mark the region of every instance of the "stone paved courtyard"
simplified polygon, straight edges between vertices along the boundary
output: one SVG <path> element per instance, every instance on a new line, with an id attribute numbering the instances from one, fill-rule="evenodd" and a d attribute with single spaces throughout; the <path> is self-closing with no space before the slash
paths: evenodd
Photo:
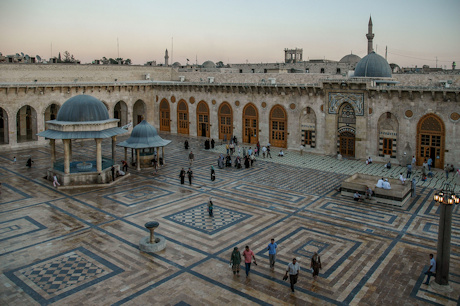
<path id="1" fill-rule="evenodd" d="M 443 171 L 434 172 L 436 177 L 424 183 L 418 179 L 417 195 L 401 208 L 373 203 L 358 203 L 342 196 L 335 190 L 343 179 L 356 172 L 396 178 L 403 169 L 395 166 L 388 173 L 382 164 L 365 165 L 364 161 L 348 160 L 339 161 L 331 157 L 287 151 L 284 158 L 277 157 L 277 149 L 272 150 L 272 159 L 259 159 L 251 169 L 217 168 L 217 156 L 226 149 L 221 144 L 211 151 L 201 149 L 202 139 L 189 138 L 196 158 L 193 167 L 195 178 L 192 185 L 181 185 L 178 177 L 180 169 L 188 167 L 187 152 L 183 148 L 184 137 L 166 134 L 164 138 L 174 140 L 165 150 L 167 163 L 155 175 L 151 169 L 138 172 L 130 167 L 130 176 L 116 184 L 88 189 L 57 189 L 43 178 L 50 163 L 49 147 L 30 150 L 0 152 L 0 181 L 3 187 L 0 199 L 0 305 L 123 305 L 218 305 L 222 304 L 311 305 L 349 304 L 354 305 L 458 305 L 460 292 L 460 207 L 454 207 L 450 272 L 450 292 L 436 291 L 433 277 L 430 286 L 422 284 L 429 261 L 428 253 L 436 253 L 439 208 L 432 200 L 433 193 L 446 179 Z M 233 247 L 238 246 L 242 250 L 248 244 L 256 255 L 258 266 L 253 266 L 250 276 L 233 276 L 228 264 Z M 160 227 L 155 231 L 167 239 L 166 249 L 156 254 L 139 252 L 138 241 L 149 234 L 143 224 L 153 220 L 160 221 Z M 295 293 L 291 293 L 288 282 L 282 280 L 286 265 L 296 256 L 302 269 Z M 319 251 L 323 266 L 317 282 L 308 271 L 310 256 Z M 279 246 L 274 272 L 269 268 L 267 246 L 271 238 L 275 238 Z M 95 155 L 95 143 L 73 144 L 74 156 Z M 207 216 L 206 203 L 212 195 L 215 204 L 214 219 Z M 26 169 L 25 163 L 30 154 L 35 162 L 32 169 Z M 216 181 L 210 181 L 210 165 L 216 168 Z M 104 155 L 110 156 L 110 143 L 104 143 Z M 124 159 L 121 147 L 117 159 Z M 18 163 L 12 164 L 13 156 L 17 157 Z M 62 146 L 56 149 L 62 155 Z"/>

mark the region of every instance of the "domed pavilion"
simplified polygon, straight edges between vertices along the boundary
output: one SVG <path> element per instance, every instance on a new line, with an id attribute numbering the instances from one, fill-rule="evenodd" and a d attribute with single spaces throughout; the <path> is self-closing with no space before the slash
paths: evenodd
<path id="1" fill-rule="evenodd" d="M 141 170 L 141 166 L 146 167 L 151 166 L 151 160 L 157 156 L 160 160 L 158 149 L 161 148 L 162 152 L 161 158 L 163 163 L 165 162 L 164 150 L 164 146 L 168 145 L 172 141 L 162 139 L 158 134 L 156 128 L 151 125 L 145 120 L 141 122 L 133 128 L 130 138 L 116 145 L 125 148 L 125 160 L 127 160 L 127 149 L 136 150 L 136 160 L 137 170 Z"/>
<path id="2" fill-rule="evenodd" d="M 62 185 L 104 183 L 110 181 L 111 175 L 111 165 L 118 167 L 115 163 L 115 152 L 116 136 L 128 132 L 118 126 L 119 119 L 110 119 L 106 106 L 101 101 L 94 97 L 87 95 L 78 95 L 67 100 L 60 109 L 55 120 L 47 121 L 48 129 L 36 135 L 45 137 L 50 139 L 52 168 L 48 169 L 47 178 L 52 181 L 54 175 L 57 176 Z M 82 140 L 84 139 L 94 139 L 96 144 L 96 156 L 80 156 L 74 160 L 72 158 L 72 143 L 76 140 Z M 107 138 L 112 138 L 112 154 L 111 158 L 102 157 L 102 141 Z M 60 160 L 56 160 L 56 155 L 55 140 L 62 140 L 64 148 L 64 158 Z"/>

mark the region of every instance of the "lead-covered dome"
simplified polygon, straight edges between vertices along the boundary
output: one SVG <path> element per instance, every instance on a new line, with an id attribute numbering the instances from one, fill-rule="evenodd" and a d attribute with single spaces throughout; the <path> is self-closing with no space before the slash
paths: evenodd
<path id="1" fill-rule="evenodd" d="M 102 102 L 96 98 L 88 95 L 79 95 L 71 98 L 66 101 L 60 108 L 56 119 L 57 121 L 76 122 L 100 121 L 109 120 L 109 115 L 106 106 Z"/>
<path id="2" fill-rule="evenodd" d="M 386 78 L 392 78 L 392 72 L 390 66 L 386 60 L 381 56 L 373 51 L 360 60 L 355 69 L 354 77 L 365 77 Z"/>
<path id="3" fill-rule="evenodd" d="M 216 64 L 214 62 L 210 61 L 206 61 L 202 64 L 202 68 L 216 68 Z"/>
<path id="4" fill-rule="evenodd" d="M 147 121 L 144 120 L 133 128 L 131 135 L 128 139 L 117 145 L 119 146 L 139 149 L 140 148 L 144 148 L 161 147 L 167 145 L 172 141 L 162 139 L 158 134 L 156 128 L 149 124 Z"/>
<path id="5" fill-rule="evenodd" d="M 344 63 L 356 65 L 361 59 L 362 58 L 354 54 L 349 54 L 345 56 L 338 62 L 343 63 Z"/>

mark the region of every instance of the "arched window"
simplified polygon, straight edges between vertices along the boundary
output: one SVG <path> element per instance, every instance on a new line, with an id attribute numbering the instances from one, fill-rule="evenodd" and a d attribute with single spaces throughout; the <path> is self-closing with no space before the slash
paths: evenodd
<path id="1" fill-rule="evenodd" d="M 233 116 L 232 109 L 229 103 L 225 102 L 224 102 L 220 105 L 218 113 L 219 121 L 219 139 L 227 139 L 227 140 L 231 139 L 231 138 L 233 134 Z"/>
<path id="2" fill-rule="evenodd" d="M 445 139 L 445 126 L 442 120 L 434 114 L 427 114 L 421 118 L 417 126 L 417 165 L 422 165 L 425 159 L 428 160 L 430 157 L 433 161 L 433 167 L 438 168 L 444 168 Z"/>
<path id="3" fill-rule="evenodd" d="M 146 109 L 145 103 L 141 100 L 137 100 L 133 107 L 133 127 L 140 123 L 141 121 L 145 119 Z"/>
<path id="4" fill-rule="evenodd" d="M 178 104 L 177 111 L 178 132 L 180 134 L 189 134 L 189 117 L 188 106 L 185 100 L 181 99 Z"/>
<path id="5" fill-rule="evenodd" d="M 272 146 L 286 148 L 287 146 L 287 116 L 285 111 L 283 107 L 279 105 L 275 105 L 270 112 L 270 142 Z"/>
<path id="6" fill-rule="evenodd" d="M 258 113 L 257 109 L 254 104 L 250 103 L 245 106 L 243 110 L 243 142 L 253 144 L 257 144 L 258 140 Z"/>
<path id="7" fill-rule="evenodd" d="M 160 131 L 170 131 L 170 108 L 169 103 L 166 99 L 162 99 L 162 100 L 160 103 Z"/>

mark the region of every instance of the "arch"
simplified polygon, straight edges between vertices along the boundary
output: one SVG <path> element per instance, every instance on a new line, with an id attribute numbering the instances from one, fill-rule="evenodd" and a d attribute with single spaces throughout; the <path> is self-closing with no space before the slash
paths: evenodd
<path id="1" fill-rule="evenodd" d="M 45 128 L 47 128 L 46 122 L 51 120 L 55 120 L 57 116 L 57 114 L 59 110 L 59 106 L 60 105 L 52 103 L 54 104 L 50 104 L 45 110 L 44 115 Z"/>
<path id="2" fill-rule="evenodd" d="M 178 133 L 181 134 L 189 134 L 189 113 L 188 106 L 185 100 L 181 99 L 178 103 L 177 110 L 177 115 Z"/>
<path id="3" fill-rule="evenodd" d="M 124 126 L 128 124 L 128 109 L 127 104 L 123 101 L 119 101 L 115 104 L 114 111 L 114 117 L 115 119 L 119 119 L 118 126 L 120 127 Z"/>
<path id="4" fill-rule="evenodd" d="M 218 111 L 219 129 L 219 139 L 231 139 L 231 138 L 233 134 L 233 113 L 231 105 L 227 102 L 225 101 L 220 104 Z"/>
<path id="5" fill-rule="evenodd" d="M 340 106 L 337 119 L 338 143 L 338 153 L 342 155 L 342 156 L 353 157 L 355 156 L 355 145 L 356 123 L 356 118 L 355 111 L 353 107 L 350 103 L 346 102 Z"/>
<path id="6" fill-rule="evenodd" d="M 170 130 L 170 108 L 169 103 L 166 99 L 162 99 L 160 103 L 160 131 L 165 131 L 169 132 Z"/>
<path id="7" fill-rule="evenodd" d="M 301 144 L 308 147 L 312 148 L 316 148 L 316 114 L 314 110 L 310 107 L 306 107 L 301 114 L 300 122 L 301 140 Z"/>
<path id="8" fill-rule="evenodd" d="M 248 143 L 257 144 L 258 140 L 258 133 L 259 127 L 258 112 L 257 107 L 253 103 L 249 103 L 244 106 L 243 112 L 243 132 L 242 130 L 243 136 L 243 142 Z"/>
<path id="9" fill-rule="evenodd" d="M 269 142 L 270 142 L 272 146 L 286 148 L 287 146 L 287 115 L 285 109 L 281 105 L 277 104 L 277 105 L 273 106 L 270 112 L 269 119 L 270 138 Z"/>
<path id="10" fill-rule="evenodd" d="M 137 100 L 133 106 L 133 127 L 140 123 L 141 121 L 145 119 L 144 115 L 146 114 L 146 107 L 145 103 L 141 100 Z"/>
<path id="11" fill-rule="evenodd" d="M 209 108 L 206 102 L 202 100 L 198 103 L 196 112 L 197 124 L 197 136 L 208 137 L 210 136 L 209 125 Z"/>
<path id="12" fill-rule="evenodd" d="M 0 145 L 9 143 L 9 129 L 8 131 L 9 123 L 7 111 L 0 107 Z"/>
<path id="13" fill-rule="evenodd" d="M 33 107 L 29 105 L 25 105 L 19 109 L 16 116 L 17 134 L 17 141 L 18 143 L 22 142 L 35 141 L 37 140 L 37 115 L 36 111 Z"/>
<path id="14" fill-rule="evenodd" d="M 434 114 L 430 113 L 422 117 L 417 124 L 417 145 L 416 149 L 417 165 L 422 165 L 425 159 L 429 159 L 431 157 L 433 161 L 432 167 L 439 168 L 444 168 L 445 140 L 445 125 L 441 118 Z"/>
<path id="15" fill-rule="evenodd" d="M 398 135 L 399 127 L 399 123 L 395 115 L 390 112 L 385 112 L 379 117 L 378 124 L 378 135 L 379 133 L 378 148 L 379 156 L 384 157 L 396 157 L 397 151 Z"/>

